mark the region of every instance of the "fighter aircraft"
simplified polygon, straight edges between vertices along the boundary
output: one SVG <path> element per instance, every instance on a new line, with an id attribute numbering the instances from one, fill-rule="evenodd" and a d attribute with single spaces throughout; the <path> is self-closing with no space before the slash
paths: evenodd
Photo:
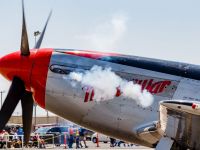
<path id="1" fill-rule="evenodd" d="M 0 60 L 0 73 L 12 83 L 0 113 L 0 129 L 3 129 L 11 116 L 17 104 L 21 99 L 22 109 L 22 113 L 25 142 L 27 145 L 31 130 L 32 120 L 33 102 L 35 102 L 43 108 L 85 127 L 110 136 L 134 143 L 150 147 L 156 147 L 156 149 L 169 149 L 173 148 L 188 149 L 200 149 L 200 127 L 200 70 L 200 66 L 188 64 L 147 58 L 110 53 L 105 53 L 87 50 L 62 49 L 46 48 L 40 48 L 51 13 L 46 22 L 45 26 L 37 43 L 33 49 L 29 49 L 29 45 L 26 26 L 23 0 L 22 2 L 23 17 L 22 28 L 21 45 L 20 50 L 4 56 Z M 73 71 L 82 71 L 91 69 L 95 65 L 105 67 L 109 67 L 122 78 L 140 85 L 154 96 L 154 102 L 148 107 L 142 107 L 135 102 L 119 95 L 108 101 L 101 101 L 97 102 L 91 98 L 92 93 L 86 94 L 82 87 L 73 87 L 70 82 L 62 77 Z"/>

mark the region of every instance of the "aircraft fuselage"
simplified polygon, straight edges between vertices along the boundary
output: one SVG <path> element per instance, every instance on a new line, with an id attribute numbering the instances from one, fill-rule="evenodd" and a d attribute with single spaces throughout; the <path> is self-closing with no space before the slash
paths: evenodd
<path id="1" fill-rule="evenodd" d="M 198 76 L 195 73 L 194 67 L 186 64 L 176 64 L 172 62 L 168 62 L 137 57 L 127 57 L 114 56 L 115 60 L 110 56 L 100 57 L 98 53 L 94 53 L 89 56 L 83 52 L 80 54 L 75 51 L 77 50 L 55 50 L 52 54 L 50 61 L 47 77 L 45 100 L 45 108 L 62 117 L 70 120 L 80 125 L 105 134 L 122 139 L 127 141 L 149 146 L 155 143 L 148 143 L 137 136 L 137 128 L 141 125 L 158 120 L 159 116 L 159 101 L 164 100 L 176 99 L 189 100 L 195 100 L 200 101 L 199 94 L 200 96 L 200 83 L 197 79 Z M 104 67 L 102 68 L 110 67 L 118 75 L 122 78 L 141 85 L 142 89 L 145 89 L 154 95 L 154 101 L 152 105 L 145 108 L 137 104 L 134 100 L 125 98 L 121 96 L 117 96 L 113 99 L 104 101 L 96 101 L 91 98 L 92 94 L 92 90 L 87 93 L 82 86 L 72 86 L 71 81 L 67 76 L 70 72 L 77 71 L 83 71 L 90 70 L 94 65 Z M 88 94 L 87 100 L 86 98 L 86 94 Z M 189 78 L 190 75 L 193 79 Z"/>

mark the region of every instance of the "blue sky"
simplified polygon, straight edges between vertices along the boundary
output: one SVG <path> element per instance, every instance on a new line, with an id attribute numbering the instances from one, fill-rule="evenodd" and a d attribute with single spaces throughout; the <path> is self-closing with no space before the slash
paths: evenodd
<path id="1" fill-rule="evenodd" d="M 169 0 L 167 1 L 155 0 L 85 0 L 25 0 L 26 21 L 28 30 L 30 47 L 34 47 L 34 39 L 33 32 L 36 30 L 42 30 L 47 17 L 50 10 L 53 9 L 53 14 L 46 32 L 42 46 L 43 47 L 66 48 L 89 49 L 101 51 L 115 52 L 127 54 L 184 62 L 196 64 L 200 64 L 200 8 L 200 1 L 196 0 L 191 1 L 185 0 Z M 21 15 L 21 0 L 0 0 L 0 34 L 0 56 L 18 50 L 20 46 L 22 13 Z M 0 81 L 1 84 L 0 89 L 8 90 L 9 84 L 7 81 L 1 78 Z"/>

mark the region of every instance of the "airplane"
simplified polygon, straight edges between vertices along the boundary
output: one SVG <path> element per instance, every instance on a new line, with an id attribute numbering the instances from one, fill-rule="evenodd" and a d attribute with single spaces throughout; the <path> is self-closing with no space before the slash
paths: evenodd
<path id="1" fill-rule="evenodd" d="M 200 66 L 196 65 L 142 57 L 125 55 L 113 53 L 106 53 L 88 50 L 63 49 L 49 48 L 40 48 L 51 13 L 50 13 L 40 37 L 33 49 L 29 48 L 24 9 L 24 3 L 22 0 L 22 28 L 21 45 L 20 50 L 4 56 L 0 58 L 0 72 L 3 77 L 12 82 L 7 96 L 0 111 L 0 131 L 4 128 L 19 101 L 21 100 L 24 135 L 25 145 L 29 140 L 32 123 L 33 102 L 36 102 L 39 106 L 75 123 L 95 131 L 126 141 L 158 149 L 200 149 L 200 127 L 199 129 L 200 121 Z M 140 85 L 154 96 L 154 101 L 149 107 L 142 107 L 132 100 L 122 97 L 119 93 L 112 99 L 108 101 L 94 101 L 91 91 L 88 96 L 81 86 L 75 87 L 71 85 L 70 80 L 66 80 L 63 76 L 67 75 L 71 72 L 79 70 L 82 71 L 91 69 L 94 65 L 104 67 L 109 67 L 122 78 Z"/>

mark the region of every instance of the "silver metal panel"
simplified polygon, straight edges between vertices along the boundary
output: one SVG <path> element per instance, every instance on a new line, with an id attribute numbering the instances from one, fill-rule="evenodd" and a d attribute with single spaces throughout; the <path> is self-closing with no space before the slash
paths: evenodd
<path id="1" fill-rule="evenodd" d="M 128 66 L 121 65 L 103 61 L 63 54 L 58 53 L 54 52 L 52 56 L 49 68 L 48 74 L 48 78 L 46 88 L 46 108 L 51 111 L 63 117 L 88 128 L 122 139 L 144 145 L 151 146 L 151 144 L 137 136 L 135 129 L 139 126 L 146 123 L 158 120 L 159 108 L 159 101 L 167 99 L 171 99 L 181 97 L 185 95 L 192 97 L 192 93 L 184 91 L 181 96 L 180 92 L 183 87 L 179 82 L 184 78 L 166 74 Z M 144 108 L 138 105 L 132 100 L 119 97 L 113 99 L 105 102 L 98 102 L 92 101 L 85 103 L 84 100 L 85 93 L 81 86 L 77 86 L 73 87 L 70 80 L 66 79 L 66 72 L 64 73 L 61 71 L 59 74 L 59 70 L 52 70 L 53 67 L 59 69 L 59 68 L 65 70 L 70 69 L 76 71 L 86 70 L 90 69 L 94 65 L 105 67 L 111 67 L 113 71 L 114 71 L 123 78 L 124 78 L 130 81 L 133 80 L 141 80 L 141 82 L 153 80 L 151 84 L 157 83 L 155 87 L 158 87 L 158 92 L 161 87 L 160 81 L 161 82 L 170 80 L 170 84 L 167 84 L 161 92 L 154 93 L 154 103 L 150 107 Z M 147 86 L 145 84 L 145 89 Z"/>
<path id="2" fill-rule="evenodd" d="M 200 81 L 188 79 L 183 79 L 179 82 L 181 83 L 179 84 L 173 98 L 176 99 L 189 100 L 196 101 L 200 101 Z"/>

